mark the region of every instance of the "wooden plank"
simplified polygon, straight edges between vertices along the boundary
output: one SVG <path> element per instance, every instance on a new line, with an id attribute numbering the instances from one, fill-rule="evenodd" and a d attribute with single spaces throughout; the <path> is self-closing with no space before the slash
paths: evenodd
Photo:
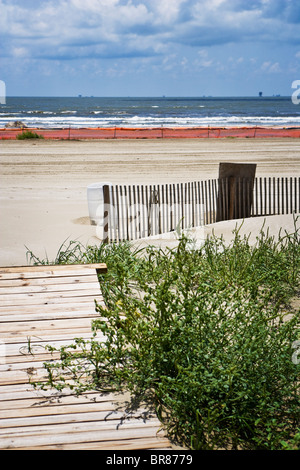
<path id="1" fill-rule="evenodd" d="M 59 397 L 52 391 L 37 391 L 30 387 L 29 380 L 30 376 L 34 380 L 46 380 L 46 371 L 43 365 L 45 361 L 59 358 L 59 352 L 52 355 L 43 348 L 47 345 L 58 347 L 73 343 L 76 337 L 92 339 L 91 319 L 100 317 L 95 310 L 95 299 L 105 308 L 97 275 L 81 280 L 81 274 L 86 277 L 86 270 L 73 272 L 69 270 L 59 271 L 60 276 L 56 276 L 57 272 L 48 271 L 44 272 L 31 270 L 27 272 L 23 267 L 21 272 L 4 272 L 3 276 L 12 276 L 12 279 L 2 278 L 0 317 L 0 337 L 5 345 L 5 361 L 0 364 L 0 449 L 71 449 L 90 448 L 105 449 L 107 444 L 111 449 L 122 448 L 138 449 L 153 448 L 170 448 L 170 444 L 162 432 L 161 440 L 157 435 L 161 424 L 155 416 L 145 417 L 146 409 L 141 407 L 130 415 L 124 415 L 125 401 L 129 397 L 112 394 L 105 395 L 96 392 L 77 397 L 69 392 Z M 100 331 L 95 338 L 100 342 L 106 340 Z M 30 346 L 34 355 L 28 353 L 28 337 L 30 337 Z"/>
<path id="2" fill-rule="evenodd" d="M 139 186 L 139 202 L 141 209 L 140 220 L 141 234 L 140 234 L 142 238 L 147 236 L 146 221 L 146 217 L 147 209 L 145 205 L 145 198 L 144 191 L 144 187 L 142 184 L 140 188 Z"/>
<path id="3" fill-rule="evenodd" d="M 51 330 L 53 332 L 58 329 L 58 330 L 65 329 L 72 329 L 76 330 L 82 327 L 90 327 L 91 323 L 89 318 L 81 318 L 73 318 L 71 323 L 70 319 L 62 320 L 64 319 L 46 320 L 42 320 L 17 322 L 9 323 L 11 322 L 4 323 L 6 322 L 1 323 L 1 329 L 0 338 L 5 336 L 8 332 L 12 332 L 16 333 L 19 331 L 23 331 L 25 332 L 30 331 L 34 332 L 38 330 L 40 335 L 45 331 Z"/>
<path id="4" fill-rule="evenodd" d="M 11 418 L 1 420 L 0 436 L 7 433 L 7 428 L 9 428 L 9 433 L 17 433 L 20 427 L 24 427 L 24 432 L 33 432 L 36 426 L 40 426 L 62 424 L 74 424 L 87 422 L 92 424 L 95 421 L 113 422 L 118 421 L 120 422 L 126 415 L 124 411 L 115 409 L 114 403 L 111 403 L 111 410 L 109 404 L 105 410 L 74 413 L 68 413 L 61 415 L 34 416 Z M 147 409 L 143 410 L 137 410 L 127 416 L 131 418 L 143 418 L 143 414 L 147 414 Z"/>
<path id="5" fill-rule="evenodd" d="M 184 195 L 184 184 L 182 183 L 180 183 L 180 193 L 178 199 L 178 204 L 180 204 L 181 212 L 181 225 L 182 231 L 185 227 L 185 218 L 186 220 L 185 213 Z"/>
<path id="6" fill-rule="evenodd" d="M 162 228 L 161 221 L 161 215 L 160 208 L 161 204 L 160 185 L 155 186 L 157 187 L 154 186 L 155 189 L 154 198 L 155 222 L 155 234 L 159 234 L 162 233 L 161 226 Z"/>
<path id="7" fill-rule="evenodd" d="M 18 369 L 11 371 L 9 377 L 9 371 L 3 371 L 3 378 L 1 373 L 0 381 L 0 388 L 13 385 L 28 386 L 31 378 L 34 377 L 33 379 L 41 382 L 45 382 L 47 380 L 47 376 L 44 368 L 41 367 L 37 368 L 34 367 L 34 364 L 27 369 Z M 11 400 L 1 400 L 0 403 L 4 403 L 6 409 L 9 409 L 11 404 Z M 15 376 L 16 380 L 11 381 Z M 12 401 L 18 401 L 17 399 Z M 0 419 L 0 425 L 1 423 L 1 417 Z M 18 416 L 18 414 L 15 415 Z"/>
<path id="8" fill-rule="evenodd" d="M 0 447 L 3 448 L 30 448 L 33 444 L 36 445 L 62 445 L 75 444 L 85 442 L 93 442 L 97 441 L 102 444 L 102 448 L 105 448 L 105 441 L 115 440 L 118 442 L 124 439 L 142 438 L 149 437 L 153 438 L 157 436 L 158 424 L 147 426 L 146 424 L 143 426 L 137 427 L 135 423 L 130 426 L 117 428 L 113 426 L 98 430 L 98 422 L 92 431 L 59 434 L 47 435 L 39 435 L 38 433 L 32 436 L 12 437 L 2 437 Z"/>
<path id="9" fill-rule="evenodd" d="M 81 395 L 77 396 L 73 394 L 58 394 L 54 395 L 53 391 L 48 393 L 45 391 L 41 391 L 46 396 L 38 396 L 35 390 L 35 396 L 25 399 L 21 399 L 15 400 L 9 399 L 4 402 L 0 402 L 1 418 L 5 424 L 7 420 L 32 420 L 32 418 L 37 418 L 41 419 L 45 416 L 55 416 L 54 420 L 61 421 L 60 415 L 68 415 L 86 412 L 92 413 L 97 412 L 122 410 L 124 412 L 129 402 L 130 398 L 129 394 L 114 393 L 87 392 Z M 145 406 L 141 405 L 141 407 L 134 412 L 141 413 L 149 412 Z M 8 402 L 10 403 L 9 409 L 5 406 Z M 22 417 L 19 413 L 23 413 Z"/>
<path id="10" fill-rule="evenodd" d="M 133 239 L 135 239 L 140 238 L 139 231 L 140 233 L 139 226 L 139 209 L 137 206 L 136 199 L 137 201 L 136 192 L 136 188 L 134 184 L 132 187 L 132 194 L 133 200 L 132 205 L 133 209 L 132 216 L 132 220 L 133 228 L 132 226 L 133 232 Z"/>
<path id="11" fill-rule="evenodd" d="M 66 447 L 62 445 L 44 446 L 37 446 L 31 447 L 31 450 L 96 450 L 121 451 L 144 450 L 154 450 L 158 449 L 163 450 L 167 450 L 172 448 L 168 440 L 161 437 L 157 437 L 151 438 L 137 438 L 132 440 L 130 439 L 119 441 L 111 440 L 113 441 L 106 441 L 104 445 L 100 441 L 86 443 L 70 444 Z M 15 446 L 14 450 L 23 450 L 16 447 Z"/>
<path id="12" fill-rule="evenodd" d="M 73 312 L 78 312 L 95 311 L 95 299 L 98 304 L 100 303 L 104 306 L 103 296 L 101 294 L 94 296 L 89 296 L 62 298 L 54 299 L 50 300 L 46 303 L 41 301 L 41 297 L 37 299 L 37 302 L 25 304 L 23 303 L 12 305 L 9 303 L 0 306 L 0 322 L 3 315 L 23 315 L 28 314 L 30 317 L 39 313 L 44 314 L 52 313 L 56 314 L 60 313 L 65 314 Z M 12 317 L 12 321 L 14 321 Z"/>
<path id="13" fill-rule="evenodd" d="M 57 360 L 60 356 L 59 352 L 51 352 L 51 358 L 49 358 L 49 353 L 42 344 L 30 345 L 31 354 L 28 350 L 28 345 L 24 345 L 17 349 L 18 348 L 11 349 L 11 354 L 9 355 L 7 354 L 5 358 L 5 364 L 0 365 L 0 372 L 5 371 L 22 370 L 26 359 L 30 362 L 33 367 L 37 367 L 39 363 L 43 364 L 45 362 L 49 361 L 49 359 Z"/>
<path id="14" fill-rule="evenodd" d="M 164 184 L 163 186 L 162 184 L 162 214 L 163 228 L 163 232 L 166 233 L 170 231 L 170 208 L 168 200 L 168 184 Z"/>
<path id="15" fill-rule="evenodd" d="M 22 305 L 22 303 L 31 304 L 43 304 L 47 303 L 54 304 L 68 302 L 73 299 L 77 302 L 93 302 L 93 299 L 100 295 L 98 289 L 94 289 L 85 291 L 84 290 L 72 291 L 56 293 L 55 296 L 50 294 L 44 293 L 45 294 L 37 293 L 19 294 L 16 296 L 9 294 L 5 298 L 1 298 L 1 306 L 7 306 Z"/>
<path id="16" fill-rule="evenodd" d="M 157 419 L 146 420 L 141 426 L 142 420 L 139 421 L 133 417 L 129 417 L 122 420 L 122 412 L 118 418 L 105 420 L 105 417 L 109 415 L 109 410 L 105 410 L 104 412 L 99 413 L 99 417 L 97 422 L 93 421 L 70 422 L 64 423 L 63 419 L 57 427 L 57 423 L 53 424 L 33 425 L 27 426 L 23 429 L 19 427 L 11 428 L 7 428 L 4 433 L 6 438 L 14 438 L 12 439 L 27 437 L 39 437 L 44 436 L 49 438 L 63 434 L 65 435 L 66 442 L 69 442 L 71 433 L 72 434 L 76 435 L 90 432 L 96 429 L 100 431 L 117 431 L 121 430 L 127 433 L 132 427 L 137 428 L 141 427 L 143 429 L 156 427 L 160 424 Z M 2 436 L 0 430 L 0 442 Z"/>
<path id="17" fill-rule="evenodd" d="M 201 201 L 201 196 L 200 185 L 200 181 L 199 183 L 198 181 L 196 190 L 198 207 L 197 213 L 198 219 L 198 225 L 202 225 L 204 224 L 203 213 L 203 205 Z"/>
<path id="18" fill-rule="evenodd" d="M 47 346 L 51 346 L 58 349 L 62 347 L 70 345 L 74 343 L 74 338 L 79 336 L 86 340 L 91 340 L 91 335 L 90 331 L 88 331 L 79 335 L 76 331 L 70 335 L 66 334 L 61 336 L 57 335 L 50 338 L 46 337 L 40 338 L 39 336 L 33 335 L 30 336 L 30 348 L 34 355 L 28 354 L 28 341 L 27 337 L 17 338 L 12 339 L 6 343 L 6 353 L 5 360 L 9 361 L 13 357 L 15 362 L 19 359 L 20 361 L 25 360 L 21 358 L 30 356 L 34 363 L 36 355 L 38 359 L 41 352 L 46 351 L 45 348 Z M 97 335 L 96 339 L 99 341 L 102 341 L 101 337 Z M 52 357 L 48 356 L 47 360 Z M 13 380 L 13 376 L 11 379 Z"/>
<path id="19" fill-rule="evenodd" d="M 300 212 L 300 178 L 298 178 L 298 188 L 296 185 L 296 178 L 295 181 L 295 189 L 296 187 L 295 196 L 295 200 L 296 202 L 295 207 L 295 211 L 296 213 Z M 298 198 L 297 195 L 297 191 L 298 193 Z"/>
<path id="20" fill-rule="evenodd" d="M 205 179 L 204 184 L 204 188 L 205 200 L 205 204 L 206 220 L 206 224 L 209 224 L 210 220 L 209 222 L 209 213 L 208 204 L 207 187 L 207 182 Z"/>
<path id="21" fill-rule="evenodd" d="M 272 181 L 271 185 L 272 189 L 272 202 L 273 206 L 272 213 L 274 216 L 276 213 L 276 201 L 275 184 L 275 177 L 273 177 L 271 181 Z"/>
<path id="22" fill-rule="evenodd" d="M 0 366 L 0 371 L 4 371 L 10 363 L 21 363 L 29 360 L 35 362 L 36 362 L 42 353 L 44 359 L 48 353 L 48 360 L 52 360 L 51 354 L 47 351 L 46 347 L 51 346 L 58 349 L 62 346 L 74 345 L 74 338 L 81 338 L 88 341 L 93 339 L 90 328 L 86 327 L 74 332 L 74 330 L 64 331 L 57 331 L 51 335 L 51 334 L 36 335 L 29 331 L 27 335 L 19 336 L 15 336 L 11 335 L 11 341 L 9 337 L 5 337 L 6 351 L 5 358 L 2 358 Z M 101 332 L 98 332 L 96 340 L 100 343 L 105 341 L 105 338 Z"/>
<path id="23" fill-rule="evenodd" d="M 19 355 L 16 357 L 8 357 L 5 364 L 0 365 L 0 369 L 1 373 L 6 372 L 23 371 L 31 368 L 32 366 L 36 370 L 43 370 L 44 368 L 43 364 L 45 363 L 45 357 L 47 362 L 55 358 L 51 355 L 50 357 L 48 350 L 47 352 L 46 350 L 44 355 L 37 356 L 36 354 L 31 355 L 29 353 L 23 356 Z M 57 353 L 56 357 L 58 358 L 59 356 Z"/>
<path id="24" fill-rule="evenodd" d="M 181 185 L 181 201 L 183 218 L 182 229 L 188 228 L 187 206 L 187 185 L 186 183 Z"/>
<path id="25" fill-rule="evenodd" d="M 290 181 L 289 188 L 289 197 L 290 209 L 289 213 L 291 214 L 293 211 L 293 190 L 292 177 L 290 177 L 289 180 Z"/>
<path id="26" fill-rule="evenodd" d="M 39 338 L 45 333 L 47 333 L 47 336 L 52 336 L 59 332 L 63 330 L 67 333 L 71 331 L 82 331 L 82 329 L 87 328 L 91 326 L 91 318 L 75 318 L 70 321 L 70 319 L 62 320 L 61 319 L 55 320 L 50 320 L 27 322 L 23 322 L 5 323 L 1 324 L 1 333 L 0 338 L 3 340 L 9 339 L 9 336 L 14 336 L 14 338 L 30 335 L 36 335 L 37 330 Z"/>
<path id="27" fill-rule="evenodd" d="M 74 339 L 79 337 L 90 342 L 91 338 L 99 343 L 104 342 L 106 338 L 101 331 L 97 332 L 96 337 L 92 336 L 90 327 L 85 329 L 81 329 L 81 333 L 72 331 L 68 330 L 64 330 L 64 335 L 58 335 L 57 332 L 52 335 L 51 339 L 44 336 L 37 336 L 33 334 L 29 334 L 20 338 L 18 342 L 11 342 L 7 341 L 6 348 L 5 360 L 2 360 L 0 366 L 0 371 L 4 371 L 24 369 L 23 364 L 29 361 L 35 364 L 53 359 L 54 357 L 58 357 L 58 352 L 49 353 L 46 346 L 54 346 L 59 352 L 61 346 L 68 347 L 68 345 L 74 345 Z M 80 347 L 78 346 L 78 351 L 80 351 Z"/>
<path id="28" fill-rule="evenodd" d="M 173 185 L 170 185 L 170 204 L 171 208 L 170 217 L 170 230 L 175 232 L 177 223 L 176 220 L 176 195 L 175 184 L 171 184 Z"/>
<path id="29" fill-rule="evenodd" d="M 6 350 L 5 359 L 4 365 L 0 365 L 0 368 L 5 366 L 5 364 L 10 356 L 21 356 L 28 355 L 29 349 L 35 354 L 40 351 L 44 351 L 46 346 L 49 345 L 60 348 L 59 347 L 65 344 L 66 346 L 74 343 L 74 339 L 79 337 L 89 341 L 92 337 L 91 328 L 87 326 L 86 327 L 82 327 L 76 331 L 71 329 L 67 330 L 55 330 L 53 333 L 49 332 L 35 334 L 37 333 L 30 331 L 22 333 L 22 335 L 12 334 L 8 334 L 6 337 L 2 337 L 1 341 L 5 342 Z M 100 342 L 104 341 L 104 337 L 101 332 L 97 332 L 97 341 Z"/>
<path id="30" fill-rule="evenodd" d="M 191 195 L 191 185 L 190 181 L 187 185 L 187 201 L 186 201 L 188 212 L 188 228 L 192 227 L 194 226 L 193 221 L 193 203 Z"/>
<path id="31" fill-rule="evenodd" d="M 24 399 L 44 400 L 48 398 L 52 400 L 57 399 L 66 399 L 67 397 L 74 396 L 74 393 L 68 389 L 65 389 L 63 392 L 55 394 L 52 390 L 36 390 L 29 384 L 8 384 L 0 387 L 0 401 L 14 401 Z M 115 402 L 125 401 L 124 396 L 121 394 L 118 395 L 113 393 L 102 393 L 89 391 L 82 394 L 75 398 L 83 400 L 88 401 L 86 400 L 95 401 L 117 401 Z"/>
<path id="32" fill-rule="evenodd" d="M 125 236 L 125 227 L 126 211 L 125 202 L 123 194 L 123 190 L 122 186 L 118 186 L 119 192 L 119 208 L 120 216 L 119 235 L 119 241 L 120 241 L 124 240 Z"/>
<path id="33" fill-rule="evenodd" d="M 281 177 L 281 197 L 282 195 L 281 202 L 281 212 L 279 213 L 284 214 L 285 214 L 284 210 L 285 206 L 284 201 L 285 198 L 284 197 L 285 193 L 284 188 L 284 179 L 285 178 Z"/>
<path id="34" fill-rule="evenodd" d="M 117 233 L 117 228 L 116 209 L 116 204 L 115 187 L 111 186 L 113 187 L 110 187 L 111 195 L 111 206 L 109 223 L 110 229 L 110 240 L 112 241 L 116 241 Z"/>
<path id="35" fill-rule="evenodd" d="M 115 234 L 114 236 L 116 241 L 119 242 L 120 240 L 120 210 L 119 193 L 119 189 L 117 184 L 114 188 L 114 193 L 113 191 L 114 196 L 114 200 L 115 220 Z"/>
<path id="36" fill-rule="evenodd" d="M 26 266 L 18 266 L 0 267 L 0 278 L 2 274 L 18 273 L 25 276 L 29 275 L 33 276 L 40 273 L 47 274 L 48 276 L 59 275 L 67 275 L 69 274 L 74 275 L 74 273 L 89 274 L 91 270 L 96 270 L 103 273 L 107 273 L 107 268 L 106 264 L 102 263 L 93 263 L 85 265 L 81 264 L 75 265 L 48 265 Z"/>
<path id="37" fill-rule="evenodd" d="M 74 445 L 70 444 L 67 446 L 67 450 L 97 450 L 120 451 L 145 450 L 154 450 L 158 449 L 163 450 L 167 450 L 172 449 L 170 442 L 165 438 L 156 436 L 153 438 L 144 438 L 128 439 L 120 441 L 106 441 L 104 445 L 98 441 L 94 442 L 82 443 L 78 443 Z M 33 450 L 63 450 L 66 448 L 60 445 L 46 446 L 35 446 L 30 449 Z M 16 451 L 21 449 L 15 448 Z"/>
<path id="38" fill-rule="evenodd" d="M 166 184 L 162 184 L 161 187 L 161 205 L 160 209 L 161 217 L 162 229 L 162 233 L 166 233 L 170 231 L 169 216 L 170 208 L 169 210 L 168 197 L 168 185 Z"/>
<path id="39" fill-rule="evenodd" d="M 93 282 L 97 282 L 98 279 L 95 273 L 87 273 L 89 274 L 78 276 L 78 275 L 58 277 L 53 276 L 51 277 L 38 277 L 30 278 L 26 279 L 18 277 L 16 273 L 16 277 L 7 279 L 3 278 L 0 279 L 0 292 L 6 287 L 25 287 L 28 285 L 38 286 L 42 286 L 46 285 L 48 286 L 53 285 L 76 284 L 83 284 Z"/>
<path id="40" fill-rule="evenodd" d="M 8 334 L 0 340 L 5 342 L 6 345 L 15 344 L 19 344 L 22 346 L 26 346 L 28 342 L 27 338 L 30 337 L 32 343 L 41 343 L 41 342 L 53 344 L 64 340 L 69 341 L 79 337 L 86 338 L 86 339 L 91 338 L 91 333 L 88 327 L 84 328 L 82 326 L 79 330 L 75 330 L 71 328 L 68 330 L 57 330 L 54 332 L 46 332 L 42 335 L 40 332 L 34 331 L 24 331 L 17 333 L 19 334 L 14 333 Z"/>
<path id="41" fill-rule="evenodd" d="M 99 291 L 100 286 L 98 280 L 92 282 L 78 283 L 76 282 L 68 284 L 67 283 L 61 284 L 50 284 L 36 285 L 30 281 L 26 282 L 24 286 L 6 286 L 0 289 L 0 302 L 6 299 L 9 295 L 13 295 L 17 297 L 21 294 L 28 294 L 32 293 L 37 294 L 52 293 L 62 293 L 64 292 L 69 293 L 69 291 L 73 292 L 82 291 Z"/>
<path id="42" fill-rule="evenodd" d="M 128 194 L 128 238 L 129 236 L 128 240 L 132 240 L 134 239 L 133 234 L 133 225 L 132 221 L 133 217 L 132 205 L 131 190 L 131 186 L 130 184 L 127 188 Z"/>
<path id="43" fill-rule="evenodd" d="M 75 274 L 81 277 L 83 283 L 85 276 L 88 280 L 91 276 L 91 272 L 87 271 L 80 272 L 71 274 L 71 271 L 66 272 L 65 270 L 60 272 L 54 270 L 52 274 L 51 271 L 43 272 L 37 271 L 39 272 L 32 272 L 28 273 L 24 272 L 16 273 L 0 273 L 0 284 L 5 280 L 19 280 L 23 281 L 37 279 L 46 279 L 44 280 L 51 279 L 65 279 L 61 282 L 68 282 L 68 278 L 73 278 Z"/>
<path id="44" fill-rule="evenodd" d="M 17 370 L 19 371 L 7 372 L 1 372 L 0 379 L 0 385 L 8 385 L 13 383 L 17 383 L 28 384 L 29 382 L 29 376 L 26 370 Z M 35 380 L 41 381 L 44 375 L 44 381 L 46 377 L 45 371 L 43 375 L 34 374 L 36 375 L 34 375 Z M 0 426 L 1 424 L 1 412 L 0 414 Z M 10 401 L 8 406 L 6 403 L 6 407 L 10 406 Z"/>
<path id="45" fill-rule="evenodd" d="M 85 311 L 79 308 L 76 312 L 73 308 L 68 311 L 60 311 L 58 312 L 56 307 L 53 311 L 44 312 L 39 308 L 37 308 L 37 312 L 23 313 L 17 314 L 14 309 L 13 313 L 9 307 L 9 313 L 3 314 L 0 310 L 0 330 L 2 330 L 2 323 L 10 322 L 12 325 L 16 322 L 35 321 L 66 319 L 71 320 L 78 318 L 88 318 L 90 319 L 99 317 L 96 312 L 91 311 L 91 309 Z"/>
<path id="46" fill-rule="evenodd" d="M 54 270 L 52 274 L 50 271 L 40 272 L 39 271 L 35 273 L 33 272 L 27 273 L 23 272 L 17 273 L 0 273 L 0 280 L 1 284 L 4 280 L 18 280 L 16 279 L 27 281 L 25 280 L 42 279 L 64 279 L 63 283 L 64 282 L 68 282 L 68 277 L 73 278 L 76 273 L 71 274 L 70 270 L 67 272 L 63 271 L 59 272 L 55 271 Z M 84 277 L 91 278 L 91 272 L 87 271 L 82 272 L 78 272 L 78 276 L 82 277 L 82 282 L 84 282 Z"/>
<path id="47" fill-rule="evenodd" d="M 121 392 L 119 393 L 90 391 L 84 392 L 80 395 L 76 395 L 71 390 L 67 389 L 60 393 L 49 390 L 38 391 L 34 389 L 28 384 L 26 385 L 13 385 L 1 386 L 0 390 L 8 393 L 14 392 L 14 394 L 8 396 L 8 401 L 15 402 L 16 404 L 15 408 L 19 407 L 22 408 L 30 408 L 34 407 L 39 403 L 44 406 L 47 401 L 49 406 L 52 405 L 64 403 L 65 405 L 69 404 L 92 403 L 115 403 L 116 405 L 120 405 L 126 403 L 130 400 L 130 394 Z M 22 394 L 16 400 L 15 395 L 16 391 L 18 391 Z M 1 409 L 6 410 L 5 405 L 3 405 Z"/>
<path id="48" fill-rule="evenodd" d="M 80 400 L 75 396 L 71 396 L 64 400 L 64 397 L 58 399 L 56 398 L 53 400 L 46 398 L 26 400 L 9 400 L 5 402 L 0 402 L 1 407 L 0 412 L 1 422 L 4 420 L 19 418 L 25 419 L 35 417 L 56 416 L 57 421 L 60 421 L 59 415 L 72 414 L 91 412 L 107 412 L 115 411 L 121 404 L 112 399 L 108 399 L 100 401 L 86 400 Z M 9 404 L 9 408 L 5 407 L 8 402 Z"/>

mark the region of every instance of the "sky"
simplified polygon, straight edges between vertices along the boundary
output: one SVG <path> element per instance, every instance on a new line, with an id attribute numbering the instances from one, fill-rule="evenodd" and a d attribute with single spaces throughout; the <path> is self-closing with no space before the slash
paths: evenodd
<path id="1" fill-rule="evenodd" d="M 300 0 L 0 0 L 0 79 L 6 84 L 6 96 L 124 96 L 257 96 L 261 90 L 264 96 L 280 95 L 291 96 L 293 81 L 300 80 Z"/>

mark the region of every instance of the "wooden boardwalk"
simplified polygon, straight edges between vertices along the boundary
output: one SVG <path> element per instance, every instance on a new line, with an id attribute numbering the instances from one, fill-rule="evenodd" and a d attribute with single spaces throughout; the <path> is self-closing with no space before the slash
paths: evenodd
<path id="1" fill-rule="evenodd" d="M 140 409 L 129 415 L 125 413 L 127 395 L 105 394 L 90 392 L 78 397 L 69 392 L 59 396 L 56 392 L 36 391 L 29 383 L 30 376 L 37 381 L 44 376 L 43 362 L 52 356 L 42 347 L 47 344 L 58 346 L 67 344 L 76 337 L 91 338 L 91 319 L 97 317 L 95 310 L 94 300 L 104 303 L 97 277 L 97 271 L 105 272 L 106 268 L 104 264 L 59 266 L 41 266 L 0 268 L 0 449 L 18 449 L 43 450 L 50 449 L 73 450 L 87 449 L 112 450 L 171 449 L 171 444 L 160 430 L 160 423 L 156 417 L 145 409 Z M 29 337 L 31 352 L 27 351 Z"/>

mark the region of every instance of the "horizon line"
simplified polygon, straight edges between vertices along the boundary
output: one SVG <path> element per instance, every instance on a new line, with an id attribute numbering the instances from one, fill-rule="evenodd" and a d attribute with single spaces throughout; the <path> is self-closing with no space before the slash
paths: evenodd
<path id="1" fill-rule="evenodd" d="M 124 95 L 97 96 L 95 95 L 85 95 L 79 94 L 77 95 L 6 95 L 6 98 L 76 98 L 80 99 L 85 98 L 119 98 L 150 99 L 171 99 L 175 98 L 186 99 L 207 99 L 212 98 L 216 99 L 231 98 L 256 98 L 260 99 L 267 98 L 290 98 L 292 95 L 283 95 L 279 94 L 267 95 L 217 95 L 193 95 L 188 96 L 180 95 L 155 95 L 151 96 L 143 95 L 138 96 Z"/>

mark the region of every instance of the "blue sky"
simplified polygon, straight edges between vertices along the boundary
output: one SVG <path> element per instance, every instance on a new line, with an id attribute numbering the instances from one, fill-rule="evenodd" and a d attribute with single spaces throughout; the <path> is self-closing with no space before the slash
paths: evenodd
<path id="1" fill-rule="evenodd" d="M 111 96 L 257 96 L 260 90 L 267 96 L 275 94 L 290 96 L 292 92 L 292 81 L 300 79 L 300 0 L 41 0 L 0 0 L 0 79 L 5 82 L 8 96 Z"/>

